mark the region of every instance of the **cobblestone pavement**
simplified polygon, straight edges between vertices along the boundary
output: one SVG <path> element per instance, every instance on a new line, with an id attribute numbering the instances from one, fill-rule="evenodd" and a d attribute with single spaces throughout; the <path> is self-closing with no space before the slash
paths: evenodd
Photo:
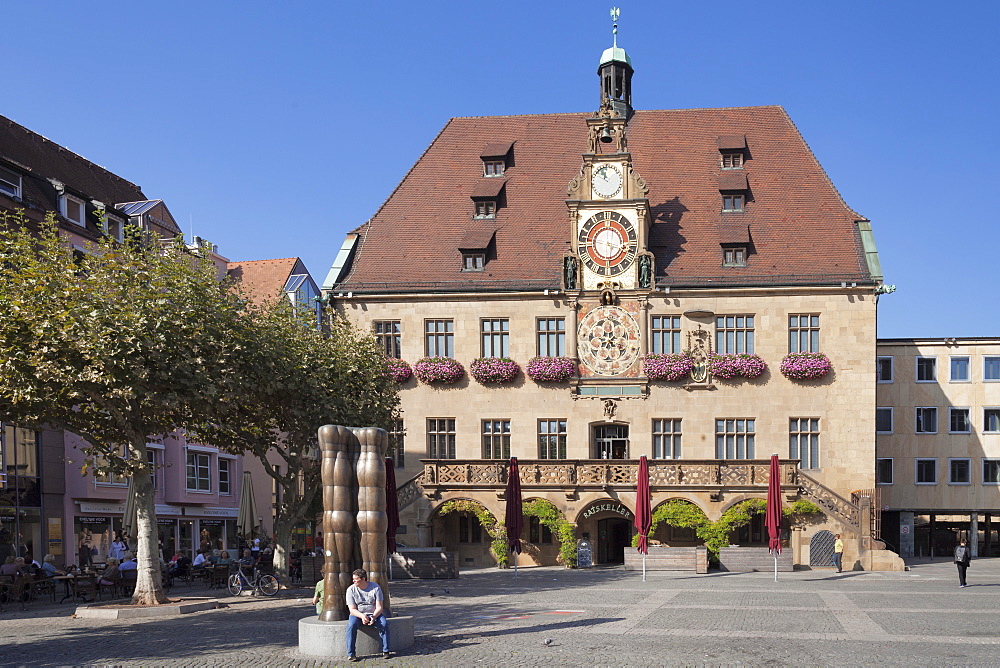
<path id="1" fill-rule="evenodd" d="M 368 658 L 363 665 L 462 666 L 860 665 L 1000 665 L 1000 560 L 976 560 L 969 572 L 970 588 L 959 589 L 953 563 L 922 563 L 903 573 L 836 572 L 820 570 L 780 573 L 777 584 L 770 573 L 696 575 L 650 572 L 645 583 L 640 574 L 615 568 L 571 570 L 555 568 L 520 569 L 517 580 L 513 571 L 481 570 L 464 572 L 459 580 L 394 581 L 391 588 L 395 613 L 415 616 L 416 645 L 391 660 Z M 0 616 L 0 666 L 337 666 L 343 661 L 313 659 L 297 653 L 297 620 L 312 613 L 310 589 L 282 591 L 275 599 L 223 598 L 227 608 L 162 619 L 118 621 L 75 619 L 70 605 L 32 603 L 26 612 L 7 606 Z M 213 592 L 176 587 L 172 596 L 208 595 Z"/>

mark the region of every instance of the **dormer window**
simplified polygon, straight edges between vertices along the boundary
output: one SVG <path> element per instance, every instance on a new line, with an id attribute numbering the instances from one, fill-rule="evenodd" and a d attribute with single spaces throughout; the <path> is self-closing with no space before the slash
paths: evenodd
<path id="1" fill-rule="evenodd" d="M 0 167 L 0 192 L 4 193 L 14 198 L 21 198 L 21 176 L 17 173 L 4 167 Z"/>
<path id="2" fill-rule="evenodd" d="M 484 160 L 484 177 L 499 177 L 504 175 L 504 171 L 505 165 L 503 160 Z"/>
<path id="3" fill-rule="evenodd" d="M 462 271 L 467 272 L 480 272 L 484 270 L 485 262 L 485 253 L 479 252 L 475 253 L 469 252 L 463 252 L 462 256 L 463 260 L 463 267 Z"/>
<path id="4" fill-rule="evenodd" d="M 83 201 L 71 195 L 64 194 L 61 199 L 61 215 L 71 221 L 82 227 L 86 227 L 85 216 L 85 205 Z"/>
<path id="5" fill-rule="evenodd" d="M 475 202 L 475 218 L 495 218 L 496 208 L 496 202 L 491 200 L 481 201 Z"/>
<path id="6" fill-rule="evenodd" d="M 119 242 L 123 241 L 124 220 L 111 215 L 107 215 L 103 225 L 105 234 Z"/>
<path id="7" fill-rule="evenodd" d="M 722 211 L 725 212 L 742 212 L 745 208 L 745 200 L 746 198 L 744 194 L 723 194 L 722 197 L 723 202 Z"/>
<path id="8" fill-rule="evenodd" d="M 747 250 L 746 247 L 732 247 L 723 249 L 723 266 L 728 267 L 746 267 Z"/>
<path id="9" fill-rule="evenodd" d="M 722 169 L 743 169 L 744 156 L 742 151 L 723 151 L 721 154 L 721 165 Z"/>

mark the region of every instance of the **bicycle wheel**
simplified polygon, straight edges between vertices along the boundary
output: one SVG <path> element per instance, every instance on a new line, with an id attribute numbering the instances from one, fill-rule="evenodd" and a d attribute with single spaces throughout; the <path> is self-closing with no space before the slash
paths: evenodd
<path id="1" fill-rule="evenodd" d="M 229 576 L 227 585 L 229 593 L 234 596 L 238 596 L 241 592 L 243 587 L 242 580 L 238 574 L 233 574 Z"/>
<path id="2" fill-rule="evenodd" d="M 268 596 L 273 596 L 277 594 L 279 590 L 279 582 L 273 575 L 265 574 L 260 577 L 258 585 L 259 588 L 262 593 Z"/>

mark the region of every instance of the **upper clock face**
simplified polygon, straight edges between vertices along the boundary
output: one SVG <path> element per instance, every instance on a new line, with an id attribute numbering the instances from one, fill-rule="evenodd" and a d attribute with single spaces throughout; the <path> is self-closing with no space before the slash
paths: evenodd
<path id="1" fill-rule="evenodd" d="M 590 270 L 602 276 L 614 276 L 622 273 L 635 261 L 637 252 L 637 236 L 631 221 L 618 212 L 602 211 L 594 215 L 581 226 L 578 238 L 581 259 Z"/>
<path id="2" fill-rule="evenodd" d="M 617 167 L 610 165 L 603 165 L 594 169 L 593 178 L 593 188 L 596 194 L 604 198 L 608 198 L 614 196 L 620 191 L 622 184 L 622 174 Z"/>

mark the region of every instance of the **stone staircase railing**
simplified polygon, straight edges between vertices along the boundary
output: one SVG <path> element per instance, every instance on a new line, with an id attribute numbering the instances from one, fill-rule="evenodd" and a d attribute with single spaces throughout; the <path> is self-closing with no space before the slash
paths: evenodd
<path id="1" fill-rule="evenodd" d="M 397 500 L 399 511 L 412 503 L 424 493 L 423 489 L 419 483 L 423 476 L 423 471 L 397 487 Z"/>
<path id="2" fill-rule="evenodd" d="M 800 469 L 798 473 L 798 479 L 800 494 L 808 498 L 819 507 L 828 515 L 834 517 L 850 529 L 861 535 L 861 511 L 858 506 L 842 497 L 817 481 Z"/>

